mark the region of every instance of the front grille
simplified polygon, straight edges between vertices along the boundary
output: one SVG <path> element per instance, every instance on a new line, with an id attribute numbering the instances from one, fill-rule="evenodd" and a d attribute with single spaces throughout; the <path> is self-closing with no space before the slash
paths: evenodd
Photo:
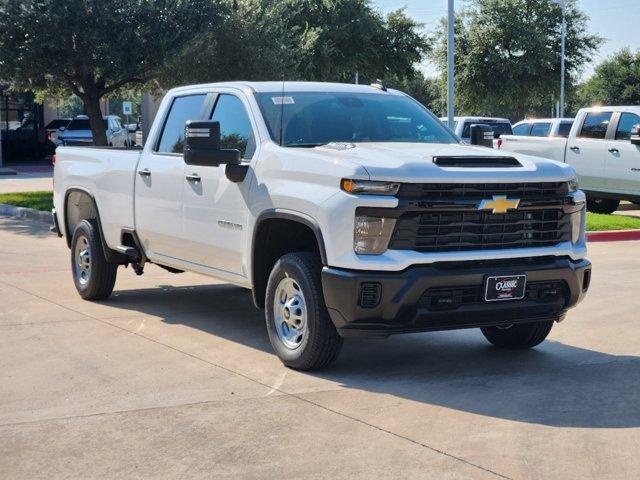
<path id="1" fill-rule="evenodd" d="M 483 288 L 480 284 L 476 286 L 454 287 L 438 287 L 427 289 L 420 298 L 417 304 L 417 308 L 425 308 L 431 311 L 443 311 L 454 310 L 463 306 L 472 306 L 484 303 L 483 292 Z M 539 303 L 556 303 L 565 302 L 567 297 L 567 287 L 565 282 L 560 281 L 527 282 L 525 296 L 522 300 L 512 300 L 513 302 L 524 301 L 529 301 Z"/>
<path id="2" fill-rule="evenodd" d="M 406 184 L 401 187 L 399 197 L 406 210 L 397 219 L 394 231 L 388 248 L 411 250 L 422 252 L 441 252 L 552 246 L 571 239 L 571 227 L 570 218 L 563 210 L 567 187 L 565 183 L 536 183 L 532 184 L 464 184 L 449 185 L 427 184 Z M 516 210 L 495 214 L 488 210 L 478 212 L 477 207 L 481 200 L 490 199 L 496 195 L 505 195 L 510 198 L 520 198 L 520 207 Z"/>
<path id="3" fill-rule="evenodd" d="M 506 195 L 510 197 L 525 198 L 532 200 L 548 200 L 554 197 L 563 198 L 568 194 L 568 186 L 566 182 L 545 182 L 541 183 L 526 183 L 498 184 L 490 183 L 468 184 L 438 184 L 434 183 L 422 184 L 414 184 L 408 183 L 402 184 L 398 194 L 399 198 L 428 200 L 481 200 L 485 198 L 489 198 L 493 195 Z"/>

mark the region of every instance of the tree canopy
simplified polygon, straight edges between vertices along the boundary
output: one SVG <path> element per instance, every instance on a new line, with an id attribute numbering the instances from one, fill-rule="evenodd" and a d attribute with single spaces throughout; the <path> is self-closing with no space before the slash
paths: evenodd
<path id="1" fill-rule="evenodd" d="M 354 81 L 356 72 L 364 82 L 391 76 L 398 78 L 411 78 L 416 73 L 415 64 L 422 59 L 429 46 L 426 36 L 422 33 L 420 24 L 409 18 L 400 10 L 384 16 L 374 9 L 370 0 L 239 0 L 232 3 L 232 14 L 225 22 L 204 32 L 183 56 L 176 57 L 161 76 L 161 84 L 166 87 L 180 84 L 232 80 L 277 80 Z"/>
<path id="2" fill-rule="evenodd" d="M 73 93 L 81 99 L 89 116 L 95 145 L 105 145 L 106 139 L 99 103 L 101 98 L 128 86 L 144 84 L 158 75 L 168 59 L 180 54 L 199 32 L 217 26 L 228 15 L 225 2 L 214 0 L 109 0 L 0 0 L 0 70 L 5 78 L 10 78 L 16 88 L 45 92 L 56 95 Z"/>
<path id="3" fill-rule="evenodd" d="M 579 87 L 578 97 L 584 106 L 598 103 L 606 105 L 640 105 L 640 49 L 634 53 L 629 49 L 623 49 L 613 55 L 597 66 L 592 77 Z"/>
<path id="4" fill-rule="evenodd" d="M 562 21 L 562 9 L 548 0 L 472 0 L 456 20 L 456 109 L 463 113 L 493 115 L 497 113 L 519 119 L 528 113 L 547 113 L 559 97 L 561 27 Z M 587 16 L 579 9 L 576 0 L 566 0 L 566 82 L 569 91 L 574 86 L 582 68 L 602 42 L 601 37 L 587 32 Z M 442 72 L 446 70 L 446 24 L 443 20 L 436 36 L 436 46 L 433 57 Z"/>

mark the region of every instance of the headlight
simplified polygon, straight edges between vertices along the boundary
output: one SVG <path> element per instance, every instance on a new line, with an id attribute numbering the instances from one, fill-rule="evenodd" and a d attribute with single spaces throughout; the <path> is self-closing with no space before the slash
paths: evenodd
<path id="1" fill-rule="evenodd" d="M 398 191 L 400 184 L 395 182 L 373 181 L 342 179 L 341 182 L 341 187 L 343 191 L 353 194 L 359 193 L 363 194 L 382 195 L 395 195 Z"/>
<path id="2" fill-rule="evenodd" d="M 571 228 L 571 239 L 573 244 L 576 244 L 580 241 L 584 226 L 584 219 L 586 210 L 584 206 L 581 209 L 570 214 Z"/>
<path id="3" fill-rule="evenodd" d="M 395 226 L 396 219 L 361 215 L 356 215 L 355 219 L 354 236 L 354 250 L 357 254 L 378 255 L 383 253 L 387 250 L 388 244 Z"/>
<path id="4" fill-rule="evenodd" d="M 579 183 L 577 177 L 572 179 L 567 182 L 568 185 L 568 189 L 569 193 L 577 191 L 579 187 Z"/>

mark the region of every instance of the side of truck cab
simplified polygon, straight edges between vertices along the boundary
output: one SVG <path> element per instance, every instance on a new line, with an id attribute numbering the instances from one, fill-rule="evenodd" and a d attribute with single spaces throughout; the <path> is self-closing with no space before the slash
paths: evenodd
<path id="1" fill-rule="evenodd" d="M 265 309 L 266 328 L 274 350 L 287 366 L 299 369 L 321 368 L 335 360 L 345 337 L 385 337 L 391 334 L 478 327 L 490 342 L 504 348 L 531 348 L 544 340 L 555 323 L 583 298 L 589 285 L 591 271 L 584 234 L 585 196 L 576 186 L 574 170 L 568 165 L 464 144 L 426 108 L 402 92 L 375 86 L 296 82 L 233 82 L 176 88 L 165 95 L 143 150 L 62 146 L 58 151 L 54 174 L 54 221 L 70 247 L 73 279 L 80 295 L 87 300 L 106 299 L 111 294 L 119 265 L 130 265 L 140 275 L 149 262 L 173 272 L 192 271 L 251 289 L 256 307 Z"/>

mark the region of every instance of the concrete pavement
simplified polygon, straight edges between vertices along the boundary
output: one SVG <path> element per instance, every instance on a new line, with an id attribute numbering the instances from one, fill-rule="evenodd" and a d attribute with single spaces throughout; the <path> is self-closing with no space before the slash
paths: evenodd
<path id="1" fill-rule="evenodd" d="M 635 289 L 640 282 L 639 242 L 601 243 L 590 246 L 594 272 L 590 296 L 553 330 L 549 340 L 533 351 L 511 352 L 492 349 L 477 330 L 398 336 L 385 341 L 348 340 L 336 365 L 322 372 L 302 373 L 285 369 L 271 352 L 261 313 L 252 306 L 249 292 L 193 274 L 171 274 L 152 265 L 141 278 L 121 268 L 113 297 L 107 301 L 93 304 L 80 299 L 72 285 L 67 247 L 41 224 L 0 218 L 0 476 L 8 478 L 142 478 L 161 477 L 232 478 L 402 478 L 624 479 L 636 477 L 640 467 L 640 301 Z"/>

